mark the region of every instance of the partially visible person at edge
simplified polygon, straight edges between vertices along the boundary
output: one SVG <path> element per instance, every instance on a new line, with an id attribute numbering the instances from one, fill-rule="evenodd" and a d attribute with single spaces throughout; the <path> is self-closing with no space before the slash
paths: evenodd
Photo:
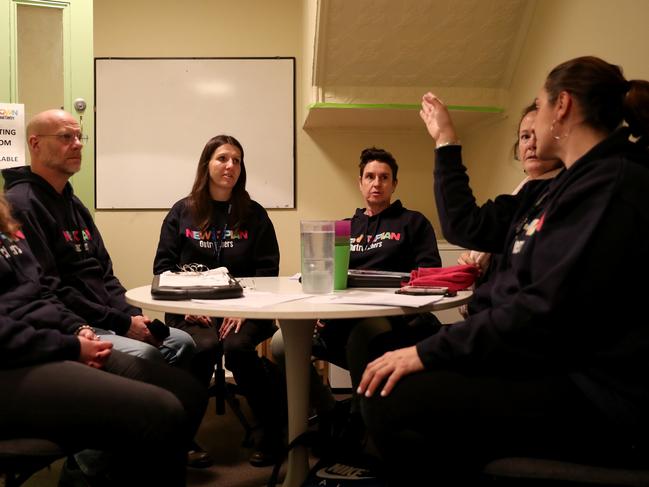
<path id="1" fill-rule="evenodd" d="M 196 347 L 188 334 L 180 330 L 172 330 L 169 337 L 161 341 L 151 334 L 147 326 L 151 320 L 143 314 L 141 309 L 127 304 L 125 297 L 125 289 L 113 272 L 112 262 L 99 231 L 90 212 L 76 196 L 69 179 L 81 169 L 83 142 L 85 138 L 77 121 L 71 114 L 63 110 L 55 109 L 38 113 L 28 122 L 26 130 L 31 166 L 16 167 L 3 170 L 7 198 L 30 246 L 43 271 L 43 281 L 67 307 L 94 327 L 96 333 L 112 343 L 117 350 L 144 358 L 182 367 L 187 367 Z M 86 452 L 78 460 L 99 469 L 101 461 Z"/>
<path id="2" fill-rule="evenodd" d="M 187 372 L 116 351 L 111 342 L 99 339 L 87 322 L 67 309 L 40 281 L 40 269 L 18 225 L 10 215 L 9 206 L 0 194 L 0 398 L 0 439 L 43 438 L 57 443 L 68 455 L 90 447 L 108 452 L 109 467 L 99 476 L 88 476 L 68 459 L 62 467 L 60 485 L 68 485 L 68 480 L 81 477 L 92 485 L 156 485 L 185 486 L 187 448 L 204 414 L 206 403 L 206 393 Z"/>
<path id="3" fill-rule="evenodd" d="M 90 212 L 74 194 L 70 178 L 80 170 L 84 137 L 79 124 L 73 116 L 65 111 L 56 109 L 39 113 L 30 120 L 27 126 L 27 141 L 32 165 L 2 170 L 7 198 L 34 254 L 43 270 L 44 281 L 68 308 L 94 326 L 97 333 L 114 344 L 116 349 L 151 360 L 166 361 L 171 364 L 186 365 L 193 355 L 194 343 L 187 333 L 175 330 L 161 343 L 148 331 L 149 318 L 143 315 L 142 310 L 128 304 L 125 299 L 125 289 L 114 274 L 111 259 Z"/>
<path id="4" fill-rule="evenodd" d="M 361 377 L 358 393 L 363 395 L 362 413 L 395 485 L 408 485 L 409 479 L 422 476 L 447 485 L 463 485 L 478 476 L 486 461 L 503 456 L 538 456 L 583 462 L 632 464 L 644 461 L 649 415 L 649 329 L 642 306 L 623 305 L 610 293 L 612 284 L 623 290 L 624 303 L 642 303 L 647 298 L 649 265 L 646 259 L 627 260 L 629 255 L 642 255 L 649 245 L 649 155 L 647 149 L 649 126 L 649 81 L 625 79 L 619 67 L 594 57 L 582 57 L 565 62 L 551 71 L 538 95 L 535 128 L 538 158 L 562 160 L 566 170 L 551 180 L 529 182 L 516 196 L 504 195 L 477 207 L 461 158 L 461 147 L 446 106 L 430 92 L 423 97 L 421 115 L 436 145 L 435 195 L 445 236 L 456 245 L 502 254 L 502 261 L 486 285 L 477 288 L 489 305 L 465 320 L 439 329 L 437 333 L 411 346 L 386 353 L 363 367 L 361 363 L 351 371 Z"/>
<path id="5" fill-rule="evenodd" d="M 156 275 L 168 271 L 177 271 L 186 264 L 198 264 L 210 269 L 225 266 L 234 277 L 277 276 L 279 272 L 279 249 L 273 225 L 267 213 L 261 205 L 251 199 L 246 189 L 246 172 L 243 147 L 237 139 L 228 135 L 218 135 L 208 141 L 201 154 L 193 187 L 189 196 L 175 203 L 163 222 L 153 269 Z M 195 340 L 197 348 L 192 367 L 193 373 L 205 386 L 209 384 L 221 346 L 224 352 L 226 366 L 232 373 L 261 426 L 261 436 L 250 459 L 253 466 L 263 466 L 275 463 L 283 448 L 282 422 L 277 419 L 285 415 L 284 408 L 285 400 L 280 373 L 274 365 L 258 356 L 256 346 L 271 336 L 277 328 L 272 320 L 262 320 L 233 317 L 214 319 L 204 316 L 165 314 L 168 325 L 187 331 Z"/>
<path id="6" fill-rule="evenodd" d="M 363 149 L 360 155 L 358 185 L 366 207 L 356 209 L 351 221 L 349 269 L 367 269 L 387 271 L 406 272 L 422 267 L 439 267 L 441 262 L 434 230 L 428 219 L 418 211 L 406 209 L 399 200 L 392 202 L 392 197 L 397 187 L 398 164 L 390 152 L 374 147 Z M 357 360 L 365 360 L 369 352 L 366 348 L 353 348 L 348 346 L 350 336 L 355 332 L 358 319 L 319 321 L 315 333 L 312 353 L 316 357 L 348 369 L 348 357 L 353 357 Z M 393 317 L 371 321 L 371 325 L 358 328 L 366 337 L 384 335 L 395 329 L 408 330 L 412 336 L 423 337 L 433 333 L 440 324 L 432 313 L 424 313 L 415 316 Z M 311 370 L 310 393 L 311 403 L 318 413 L 321 431 L 326 434 L 330 433 L 329 429 L 341 426 L 331 423 L 345 421 L 334 410 L 336 403 L 329 387 L 322 382 L 313 366 Z M 363 434 L 361 419 L 355 401 L 351 407 L 352 415 L 347 420 L 349 431 L 345 432 L 346 440 L 357 445 Z M 284 346 L 280 329 L 273 337 L 271 344 L 274 359 L 280 364 L 284 364 Z"/>
<path id="7" fill-rule="evenodd" d="M 533 125 L 536 118 L 536 102 L 524 107 L 517 131 L 517 140 L 513 148 L 515 159 L 522 162 L 523 171 L 527 175 L 511 193 L 515 196 L 527 182 L 532 180 L 549 179 L 554 177 L 564 168 L 560 160 L 541 160 L 536 155 L 536 137 L 533 129 Z M 462 253 L 458 259 L 458 265 L 476 265 L 481 272 L 476 286 L 487 280 L 491 268 L 498 266 L 492 257 L 497 258 L 490 253 L 472 250 L 472 251 Z M 464 318 L 472 311 L 473 305 L 469 303 L 460 307 L 460 312 Z"/>

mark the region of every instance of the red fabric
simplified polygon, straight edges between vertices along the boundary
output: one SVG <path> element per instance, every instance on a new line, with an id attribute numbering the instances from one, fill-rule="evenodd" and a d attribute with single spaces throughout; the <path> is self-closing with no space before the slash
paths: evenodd
<path id="1" fill-rule="evenodd" d="M 411 275 L 410 280 L 407 284 L 411 286 L 428 287 L 448 287 L 449 291 L 457 291 L 466 289 L 472 285 L 480 272 L 477 267 L 470 265 L 457 265 L 455 266 L 436 268 L 421 268 L 411 271 Z"/>

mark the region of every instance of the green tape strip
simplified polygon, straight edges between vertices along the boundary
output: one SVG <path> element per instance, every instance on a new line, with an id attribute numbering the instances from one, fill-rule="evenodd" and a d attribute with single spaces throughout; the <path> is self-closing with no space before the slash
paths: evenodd
<path id="1" fill-rule="evenodd" d="M 318 108 L 345 109 L 390 109 L 413 110 L 420 110 L 421 105 L 417 104 L 352 104 L 338 103 L 321 102 L 311 104 L 307 107 L 310 109 Z M 447 108 L 452 111 L 466 111 L 492 113 L 500 113 L 504 112 L 504 109 L 499 107 L 479 106 L 448 105 Z"/>

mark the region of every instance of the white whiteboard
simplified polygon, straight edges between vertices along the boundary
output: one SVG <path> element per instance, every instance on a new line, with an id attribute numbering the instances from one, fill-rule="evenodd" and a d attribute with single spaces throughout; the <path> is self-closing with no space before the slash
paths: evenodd
<path id="1" fill-rule="evenodd" d="M 95 129 L 96 209 L 166 209 L 190 192 L 201 152 L 207 141 L 218 133 L 232 135 L 242 143 L 247 176 L 246 187 L 252 198 L 267 208 L 294 208 L 295 142 L 295 58 L 95 58 Z"/>

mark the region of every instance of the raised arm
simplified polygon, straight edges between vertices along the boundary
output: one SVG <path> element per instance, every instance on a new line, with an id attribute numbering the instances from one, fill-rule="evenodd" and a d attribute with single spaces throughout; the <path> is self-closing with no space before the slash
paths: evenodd
<path id="1" fill-rule="evenodd" d="M 471 190 L 465 168 L 462 163 L 460 143 L 448 110 L 444 104 L 432 93 L 423 95 L 420 115 L 429 133 L 436 143 L 436 161 L 434 175 L 434 185 L 436 202 L 444 235 L 450 242 L 468 248 L 492 252 L 501 252 L 509 227 L 521 204 L 522 196 L 514 197 L 507 195 L 500 196 L 494 201 L 489 201 L 482 206 L 478 206 Z"/>

